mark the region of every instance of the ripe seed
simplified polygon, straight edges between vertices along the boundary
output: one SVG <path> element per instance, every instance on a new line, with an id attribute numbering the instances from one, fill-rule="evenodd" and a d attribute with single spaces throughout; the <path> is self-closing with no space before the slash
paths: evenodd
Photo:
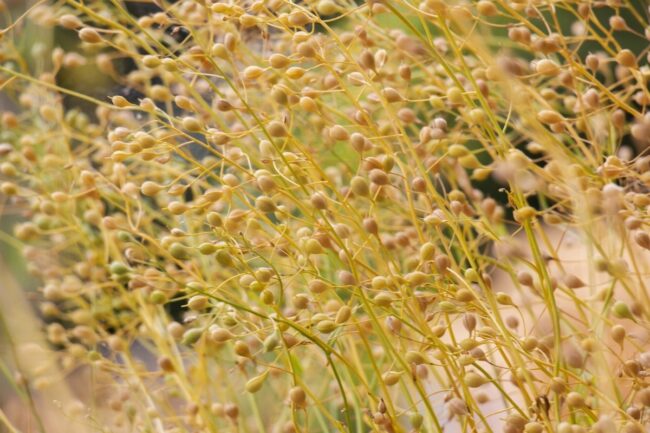
<path id="1" fill-rule="evenodd" d="M 559 74 L 560 70 L 559 66 L 556 63 L 549 59 L 544 59 L 536 62 L 536 70 L 539 74 L 547 76 L 555 76 Z"/>
<path id="2" fill-rule="evenodd" d="M 369 178 L 374 184 L 379 185 L 385 185 L 389 184 L 389 180 L 388 176 L 383 170 L 379 169 L 372 169 L 369 174 Z"/>
<path id="3" fill-rule="evenodd" d="M 289 391 L 289 398 L 292 404 L 299 407 L 304 405 L 306 401 L 306 394 L 304 390 L 300 387 L 297 386 L 292 388 Z"/>
<path id="4" fill-rule="evenodd" d="M 481 386 L 485 384 L 487 381 L 484 377 L 474 372 L 470 372 L 465 375 L 465 383 L 471 388 L 476 388 Z"/>
<path id="5" fill-rule="evenodd" d="M 93 28 L 87 27 L 79 30 L 79 38 L 84 42 L 93 44 L 100 43 L 102 39 L 101 35 Z"/>
<path id="6" fill-rule="evenodd" d="M 624 49 L 616 54 L 615 58 L 617 62 L 622 66 L 629 68 L 637 68 L 637 61 L 635 56 L 632 51 L 628 49 Z"/>
<path id="7" fill-rule="evenodd" d="M 555 111 L 551 110 L 541 110 L 538 114 L 538 118 L 542 123 L 549 124 L 556 124 L 563 121 L 564 119 L 560 114 Z"/>
<path id="8" fill-rule="evenodd" d="M 188 302 L 188 308 L 195 311 L 200 311 L 205 309 L 208 305 L 209 300 L 206 296 L 200 295 L 194 295 L 196 296 L 191 297 Z"/>
<path id="9" fill-rule="evenodd" d="M 267 127 L 267 129 L 269 133 L 272 137 L 284 137 L 288 135 L 288 132 L 284 124 L 278 121 L 271 121 Z"/>
<path id="10" fill-rule="evenodd" d="M 535 216 L 537 212 L 534 208 L 529 206 L 525 206 L 514 211 L 513 216 L 516 221 L 521 224 L 531 219 Z"/>

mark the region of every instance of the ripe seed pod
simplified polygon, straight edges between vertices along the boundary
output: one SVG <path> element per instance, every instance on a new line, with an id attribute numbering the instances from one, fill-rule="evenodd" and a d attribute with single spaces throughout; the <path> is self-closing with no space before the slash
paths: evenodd
<path id="1" fill-rule="evenodd" d="M 622 66 L 629 68 L 637 68 L 637 61 L 635 56 L 632 51 L 628 49 L 624 49 L 616 54 L 615 58 L 617 62 Z"/>
<path id="2" fill-rule="evenodd" d="M 388 175 L 382 170 L 376 168 L 371 170 L 369 174 L 369 178 L 374 184 L 379 185 L 386 185 L 390 182 L 389 181 Z"/>
<path id="3" fill-rule="evenodd" d="M 292 404 L 298 407 L 304 406 L 306 402 L 306 394 L 304 390 L 299 386 L 295 386 L 289 390 L 289 399 Z"/>
<path id="4" fill-rule="evenodd" d="M 196 132 L 201 130 L 202 129 L 202 125 L 200 121 L 193 117 L 186 117 L 182 119 L 182 127 L 187 130 L 191 132 Z"/>
<path id="5" fill-rule="evenodd" d="M 352 314 L 352 309 L 348 306 L 344 306 L 339 309 L 335 318 L 335 323 L 338 325 L 342 324 L 348 321 L 350 318 Z"/>
<path id="6" fill-rule="evenodd" d="M 494 16 L 498 13 L 498 9 L 497 8 L 492 1 L 486 0 L 480 0 L 477 4 L 477 10 L 479 14 L 486 16 Z"/>
<path id="7" fill-rule="evenodd" d="M 465 376 L 465 383 L 471 388 L 476 388 L 481 386 L 487 382 L 487 380 L 482 376 L 474 372 L 468 372 Z"/>
<path id="8" fill-rule="evenodd" d="M 559 66 L 553 61 L 549 59 L 544 59 L 537 62 L 535 66 L 537 73 L 547 76 L 554 76 L 559 74 L 560 70 Z"/>
<path id="9" fill-rule="evenodd" d="M 210 330 L 210 338 L 214 341 L 219 343 L 223 343 L 233 338 L 234 336 L 229 330 L 224 328 L 217 327 Z"/>
<path id="10" fill-rule="evenodd" d="M 404 358 L 409 364 L 413 364 L 418 365 L 427 363 L 428 361 L 426 357 L 423 353 L 416 351 L 411 350 L 406 352 Z"/>
<path id="11" fill-rule="evenodd" d="M 528 206 L 523 207 L 518 209 L 513 212 L 513 216 L 516 221 L 521 224 L 533 218 L 537 214 L 536 210 L 532 207 Z"/>
<path id="12" fill-rule="evenodd" d="M 334 331 L 337 327 L 336 323 L 334 321 L 328 320 L 324 320 L 320 322 L 316 325 L 316 329 L 320 332 L 326 334 L 328 334 Z"/>
<path id="13" fill-rule="evenodd" d="M 240 340 L 235 343 L 234 348 L 235 353 L 239 356 L 244 357 L 249 357 L 251 356 L 250 347 L 245 342 Z"/>
<path id="14" fill-rule="evenodd" d="M 646 249 L 650 250 L 650 235 L 643 231 L 636 231 L 633 237 L 635 242 L 640 246 L 645 249 Z"/>
<path id="15" fill-rule="evenodd" d="M 583 396 L 576 392 L 571 392 L 569 393 L 568 393 L 566 398 L 566 402 L 569 407 L 576 408 L 580 408 L 585 406 L 585 401 Z"/>
<path id="16" fill-rule="evenodd" d="M 626 336 L 626 332 L 625 328 L 621 325 L 616 324 L 612 327 L 610 331 L 613 340 L 620 345 L 622 345 Z"/>
<path id="17" fill-rule="evenodd" d="M 190 310 L 199 311 L 204 310 L 208 305 L 209 300 L 207 296 L 201 295 L 196 295 L 192 297 L 191 297 L 188 302 L 188 307 Z"/>
<path id="18" fill-rule="evenodd" d="M 94 44 L 102 42 L 102 38 L 95 28 L 85 27 L 79 31 L 79 38 L 84 42 Z"/>
<path id="19" fill-rule="evenodd" d="M 317 279 L 310 281 L 308 284 L 308 289 L 313 293 L 322 293 L 326 291 L 329 287 L 329 285 L 323 281 L 318 279 Z"/>
<path id="20" fill-rule="evenodd" d="M 539 112 L 537 116 L 540 122 L 547 124 L 556 124 L 562 122 L 564 119 L 562 115 L 555 111 L 546 109 Z"/>
<path id="21" fill-rule="evenodd" d="M 268 124 L 267 128 L 268 132 L 271 137 L 276 137 L 276 138 L 288 136 L 288 132 L 284 124 L 278 121 L 272 121 Z"/>
<path id="22" fill-rule="evenodd" d="M 336 140 L 340 141 L 344 141 L 349 139 L 350 137 L 348 133 L 343 126 L 339 125 L 335 125 L 330 128 L 329 133 L 330 137 Z"/>
<path id="23" fill-rule="evenodd" d="M 67 29 L 72 30 L 76 29 L 83 26 L 82 22 L 77 16 L 70 14 L 67 14 L 60 16 L 58 21 L 61 26 Z"/>
<path id="24" fill-rule="evenodd" d="M 275 53 L 269 57 L 269 63 L 273 68 L 278 69 L 283 68 L 287 66 L 291 63 L 291 59 L 281 54 Z"/>

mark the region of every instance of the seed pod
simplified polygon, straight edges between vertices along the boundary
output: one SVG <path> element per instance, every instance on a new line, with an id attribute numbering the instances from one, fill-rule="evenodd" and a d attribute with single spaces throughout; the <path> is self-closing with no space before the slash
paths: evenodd
<path id="1" fill-rule="evenodd" d="M 252 378 L 245 384 L 245 388 L 247 392 L 251 393 L 255 393 L 259 391 L 262 387 L 269 373 L 268 369 L 262 374 Z"/>
<path id="2" fill-rule="evenodd" d="M 492 1 L 486 0 L 480 0 L 477 4 L 477 10 L 479 14 L 486 16 L 494 16 L 498 13 L 498 9 L 497 8 Z"/>
<path id="3" fill-rule="evenodd" d="M 223 343 L 233 338 L 234 336 L 229 330 L 224 328 L 217 327 L 215 328 L 211 328 L 210 333 L 210 338 L 214 341 L 219 343 Z"/>
<path id="4" fill-rule="evenodd" d="M 308 285 L 309 290 L 313 293 L 322 293 L 328 289 L 329 285 L 323 281 L 318 279 L 317 279 L 310 281 Z"/>
<path id="5" fill-rule="evenodd" d="M 374 184 L 379 185 L 386 185 L 390 182 L 388 176 L 383 170 L 379 169 L 372 169 L 369 174 L 369 178 Z"/>
<path id="6" fill-rule="evenodd" d="M 204 310 L 208 305 L 209 300 L 206 296 L 202 295 L 196 295 L 192 297 L 191 297 L 188 302 L 188 307 L 190 310 L 199 311 Z"/>
<path id="7" fill-rule="evenodd" d="M 200 121 L 193 117 L 186 117 L 182 119 L 182 127 L 187 130 L 191 132 L 197 132 L 201 130 L 202 129 L 202 125 Z"/>
<path id="8" fill-rule="evenodd" d="M 185 331 L 182 337 L 182 344 L 189 345 L 191 345 L 195 343 L 200 339 L 203 334 L 203 329 L 197 328 L 192 328 L 186 331 Z"/>
<path id="9" fill-rule="evenodd" d="M 612 327 L 610 331 L 613 340 L 620 345 L 622 345 L 626 336 L 626 332 L 625 328 L 621 325 L 616 324 Z"/>
<path id="10" fill-rule="evenodd" d="M 324 250 L 321 244 L 317 239 L 311 238 L 305 241 L 304 249 L 306 253 L 310 255 L 321 254 L 325 251 Z"/>
<path id="11" fill-rule="evenodd" d="M 96 29 L 88 27 L 79 30 L 79 38 L 84 42 L 94 44 L 102 42 L 102 37 Z"/>
<path id="12" fill-rule="evenodd" d="M 288 132 L 284 124 L 278 121 L 272 121 L 268 124 L 267 129 L 268 131 L 270 136 L 273 137 L 279 138 L 280 137 L 284 137 L 288 135 Z"/>
<path id="13" fill-rule="evenodd" d="M 465 376 L 465 383 L 471 388 L 476 388 L 481 386 L 487 382 L 487 380 L 482 376 L 474 372 L 468 372 Z"/>
<path id="14" fill-rule="evenodd" d="M 369 195 L 370 191 L 369 186 L 365 178 L 358 176 L 356 176 L 351 179 L 350 184 L 350 188 L 353 193 L 357 196 L 365 197 Z"/>
<path id="15" fill-rule="evenodd" d="M 347 305 L 343 306 L 339 309 L 335 318 L 335 323 L 338 325 L 342 324 L 346 322 L 350 319 L 352 313 L 352 309 L 348 306 Z"/>
<path id="16" fill-rule="evenodd" d="M 645 249 L 646 249 L 650 250 L 650 235 L 643 231 L 636 231 L 633 237 L 635 242 L 640 246 Z"/>
<path id="17" fill-rule="evenodd" d="M 545 429 L 544 425 L 540 423 L 535 421 L 531 421 L 526 424 L 524 429 L 524 433 L 543 433 Z"/>
<path id="18" fill-rule="evenodd" d="M 300 387 L 296 386 L 289 390 L 289 399 L 293 405 L 300 407 L 306 403 L 306 394 L 304 390 Z"/>
<path id="19" fill-rule="evenodd" d="M 170 245 L 169 250 L 170 255 L 176 259 L 181 260 L 185 260 L 189 258 L 190 254 L 188 248 L 184 245 L 178 242 L 175 242 Z"/>
<path id="20" fill-rule="evenodd" d="M 374 218 L 370 217 L 364 218 L 364 219 L 362 224 L 365 231 L 371 234 L 376 235 L 377 235 L 378 231 L 378 226 L 377 222 Z"/>
<path id="21" fill-rule="evenodd" d="M 536 210 L 532 207 L 528 206 L 523 207 L 518 209 L 513 212 L 513 216 L 516 221 L 521 224 L 533 218 L 537 214 Z"/>
<path id="22" fill-rule="evenodd" d="M 615 58 L 617 62 L 622 66 L 629 68 L 637 68 L 637 61 L 635 56 L 633 52 L 628 49 L 624 49 L 616 54 Z"/>
<path id="23" fill-rule="evenodd" d="M 644 406 L 646 407 L 650 407 L 650 388 L 643 388 L 636 393 L 636 400 Z"/>
<path id="24" fill-rule="evenodd" d="M 333 332 L 337 327 L 336 323 L 334 321 L 328 320 L 322 320 L 324 321 L 320 321 L 316 326 L 316 329 L 320 332 L 326 334 Z"/>
<path id="25" fill-rule="evenodd" d="M 404 357 L 406 361 L 410 364 L 413 364 L 418 365 L 427 363 L 428 361 L 426 357 L 423 353 L 417 351 L 409 350 L 411 351 L 407 351 Z"/>
<path id="26" fill-rule="evenodd" d="M 568 393 L 566 398 L 566 402 L 569 407 L 576 408 L 580 408 L 585 406 L 585 401 L 583 396 L 576 392 L 571 392 L 569 393 Z"/>
<path id="27" fill-rule="evenodd" d="M 249 357 L 251 356 L 250 347 L 245 342 L 240 340 L 240 341 L 235 342 L 234 349 L 235 353 L 239 356 L 244 357 Z"/>
<path id="28" fill-rule="evenodd" d="M 622 301 L 616 301 L 612 307 L 612 311 L 615 317 L 620 318 L 634 319 L 633 318 L 633 316 L 627 304 Z"/>
<path id="29" fill-rule="evenodd" d="M 560 70 L 559 66 L 553 61 L 549 59 L 544 59 L 537 62 L 535 66 L 537 72 L 542 75 L 550 76 L 554 76 L 559 74 Z"/>
<path id="30" fill-rule="evenodd" d="M 551 110 L 541 110 L 537 116 L 540 122 L 547 124 L 556 124 L 563 121 L 565 119 L 558 112 Z"/>
<path id="31" fill-rule="evenodd" d="M 398 383 L 402 373 L 401 372 L 393 371 L 387 371 L 382 375 L 382 379 L 387 386 L 392 386 Z"/>
<path id="32" fill-rule="evenodd" d="M 67 29 L 72 30 L 76 29 L 83 26 L 82 22 L 77 16 L 69 14 L 65 14 L 60 17 L 58 21 L 61 26 Z"/>
<path id="33" fill-rule="evenodd" d="M 409 422 L 413 428 L 415 430 L 419 430 L 423 423 L 423 417 L 420 413 L 416 412 L 409 412 L 408 415 Z"/>
<path id="34" fill-rule="evenodd" d="M 266 196 L 258 196 L 255 201 L 256 208 L 265 213 L 269 213 L 276 212 L 277 208 L 274 202 L 270 197 Z"/>
<path id="35" fill-rule="evenodd" d="M 507 293 L 501 292 L 497 292 L 496 295 L 496 299 L 499 304 L 504 305 L 514 305 L 512 298 Z"/>
<path id="36" fill-rule="evenodd" d="M 287 66 L 291 63 L 291 59 L 281 54 L 274 54 L 269 57 L 269 63 L 273 68 L 278 69 L 283 68 Z"/>
<path id="37" fill-rule="evenodd" d="M 329 129 L 329 133 L 330 137 L 336 140 L 341 141 L 345 141 L 349 139 L 350 137 L 348 133 L 345 129 L 345 128 L 340 125 L 334 125 Z"/>

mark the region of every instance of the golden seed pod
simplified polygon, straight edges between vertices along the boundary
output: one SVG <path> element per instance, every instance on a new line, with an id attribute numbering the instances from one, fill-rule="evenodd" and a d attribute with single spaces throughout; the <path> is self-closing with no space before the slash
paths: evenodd
<path id="1" fill-rule="evenodd" d="M 513 216 L 516 222 L 522 224 L 527 221 L 531 220 L 538 212 L 532 207 L 528 206 L 523 207 L 518 209 L 513 212 Z"/>
<path id="2" fill-rule="evenodd" d="M 272 55 L 268 59 L 270 66 L 276 69 L 280 69 L 288 66 L 292 62 L 290 58 L 281 54 L 276 53 Z"/>
<path id="3" fill-rule="evenodd" d="M 282 122 L 276 121 L 272 121 L 267 125 L 267 130 L 270 136 L 273 137 L 279 138 L 280 137 L 284 137 L 288 135 L 288 132 L 286 127 Z"/>
<path id="4" fill-rule="evenodd" d="M 214 341 L 218 343 L 223 343 L 230 340 L 235 336 L 227 329 L 219 327 L 210 327 L 210 338 Z"/>
<path id="5" fill-rule="evenodd" d="M 569 407 L 574 408 L 580 408 L 585 406 L 585 400 L 583 396 L 576 392 L 569 392 L 566 397 L 566 402 Z"/>
<path id="6" fill-rule="evenodd" d="M 206 309 L 208 306 L 209 300 L 207 296 L 201 295 L 195 295 L 190 298 L 187 305 L 190 310 L 196 311 L 200 311 Z"/>
<path id="7" fill-rule="evenodd" d="M 535 68 L 537 72 L 542 75 L 549 76 L 557 76 L 560 72 L 560 67 L 553 61 L 549 59 L 542 59 L 536 63 Z"/>
<path id="8" fill-rule="evenodd" d="M 290 389 L 288 395 L 289 393 L 289 399 L 292 404 L 299 407 L 303 406 L 306 402 L 306 394 L 304 390 L 299 386 L 295 386 Z"/>
<path id="9" fill-rule="evenodd" d="M 59 17 L 58 23 L 63 27 L 72 30 L 76 29 L 83 26 L 82 22 L 77 16 L 70 14 L 66 14 Z"/>
<path id="10" fill-rule="evenodd" d="M 193 117 L 184 117 L 181 123 L 183 128 L 191 132 L 197 132 L 201 130 L 202 128 L 202 123 L 197 119 Z"/>
<path id="11" fill-rule="evenodd" d="M 371 181 L 373 183 L 380 186 L 389 184 L 389 178 L 387 174 L 383 170 L 375 168 L 371 170 L 369 174 L 369 178 Z"/>
<path id="12" fill-rule="evenodd" d="M 623 49 L 616 54 L 615 58 L 618 64 L 625 67 L 630 68 L 638 68 L 637 60 L 634 54 L 631 50 L 627 49 Z"/>
<path id="13" fill-rule="evenodd" d="M 337 313 L 335 318 L 335 322 L 337 325 L 341 325 L 349 320 L 352 314 L 352 310 L 349 306 L 345 305 L 340 308 Z"/>
<path id="14" fill-rule="evenodd" d="M 537 117 L 539 121 L 545 124 L 556 124 L 562 122 L 564 119 L 562 115 L 555 111 L 546 109 L 538 112 Z"/>
<path id="15" fill-rule="evenodd" d="M 84 42 L 94 44 L 102 42 L 102 37 L 96 29 L 88 27 L 85 27 L 79 31 L 79 38 Z"/>
<path id="16" fill-rule="evenodd" d="M 328 334 L 332 332 L 337 328 L 337 324 L 334 321 L 330 320 L 324 320 L 319 322 L 316 326 L 316 329 L 320 332 L 326 334 Z"/>
<path id="17" fill-rule="evenodd" d="M 329 284 L 328 284 L 322 280 L 318 279 L 314 279 L 308 283 L 308 288 L 312 293 L 316 293 L 316 294 L 325 292 L 326 290 L 330 288 Z"/>
<path id="18" fill-rule="evenodd" d="M 466 383 L 468 387 L 473 388 L 477 388 L 483 385 L 487 382 L 486 378 L 474 372 L 469 372 L 465 375 L 464 382 Z"/>
<path id="19" fill-rule="evenodd" d="M 416 351 L 410 350 L 405 353 L 404 358 L 409 364 L 413 364 L 418 365 L 428 363 L 427 357 L 422 353 L 418 351 Z"/>
<path id="20" fill-rule="evenodd" d="M 244 342 L 240 340 L 235 343 L 234 348 L 235 353 L 239 356 L 244 357 L 251 357 L 250 347 Z"/>

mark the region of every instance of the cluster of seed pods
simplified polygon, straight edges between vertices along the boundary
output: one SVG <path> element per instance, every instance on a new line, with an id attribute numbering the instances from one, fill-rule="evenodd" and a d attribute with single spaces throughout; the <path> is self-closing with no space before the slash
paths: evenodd
<path id="1" fill-rule="evenodd" d="M 0 138 L 2 214 L 18 220 L 8 243 L 23 251 L 28 269 L 40 282 L 38 303 L 50 349 L 63 372 L 85 367 L 107 376 L 110 390 L 99 403 L 115 413 L 101 421 L 110 431 L 167 432 L 367 432 L 642 433 L 650 423 L 650 296 L 648 289 L 650 174 L 649 10 L 640 1 L 444 0 L 291 1 L 261 0 L 161 2 L 137 17 L 117 1 L 67 0 L 35 5 L 9 25 L 0 44 L 0 82 L 13 107 L 2 112 Z M 30 25 L 75 37 L 69 48 L 35 46 L 26 53 L 19 43 Z M 116 84 L 100 96 L 61 84 L 62 77 L 86 74 Z M 47 388 L 56 378 L 34 373 L 18 384 L 35 390 Z M 584 249 L 562 253 L 564 238 L 572 238 Z"/>

